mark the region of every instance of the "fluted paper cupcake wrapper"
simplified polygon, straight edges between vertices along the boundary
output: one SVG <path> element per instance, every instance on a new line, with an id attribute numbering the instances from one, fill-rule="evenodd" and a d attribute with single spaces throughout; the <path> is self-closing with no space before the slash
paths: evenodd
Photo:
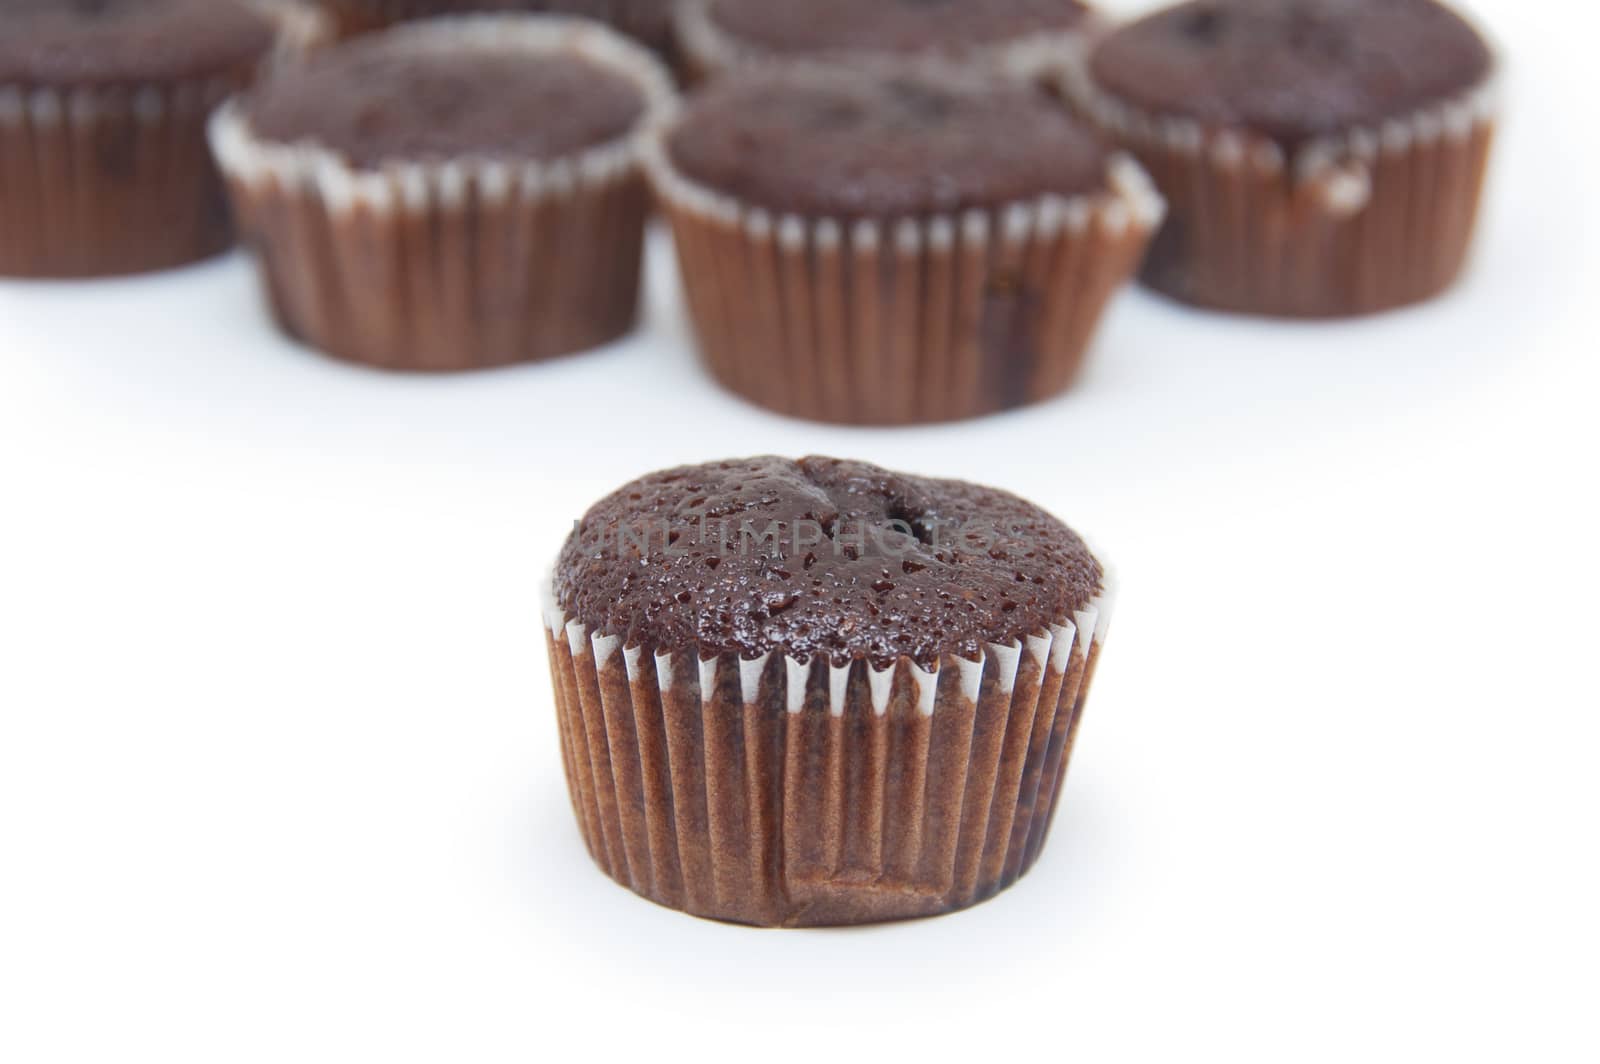
<path id="1" fill-rule="evenodd" d="M 315 143 L 280 143 L 257 136 L 236 100 L 218 111 L 210 134 L 246 241 L 257 252 L 273 311 L 286 331 L 339 358 L 388 369 L 456 371 L 545 359 L 597 346 L 630 332 L 636 323 L 644 225 L 650 196 L 639 167 L 639 143 L 654 114 L 673 98 L 669 76 L 648 51 L 595 23 L 553 16 L 483 15 L 418 22 L 386 32 L 421 49 L 522 49 L 532 54 L 572 51 L 631 79 L 647 98 L 647 113 L 628 135 L 558 160 L 516 163 L 490 159 L 397 163 L 364 170 Z"/>
<path id="2" fill-rule="evenodd" d="M 828 422 L 891 425 L 975 417 L 1052 397 L 1075 383 L 1108 300 L 1133 274 L 1162 215 L 1163 203 L 1138 165 L 1125 156 L 1111 162 L 1106 192 L 1070 198 L 1049 196 L 992 209 L 893 221 L 813 219 L 743 205 L 687 179 L 672 165 L 660 131 L 645 144 L 646 163 L 659 200 L 671 221 L 690 313 L 704 360 L 714 376 L 733 392 L 781 413 Z"/>
<path id="3" fill-rule="evenodd" d="M 950 655 L 929 670 L 904 657 L 883 670 L 859 660 L 843 666 L 771 653 L 750 661 L 733 654 L 703 655 L 697 646 L 662 654 L 624 646 L 618 637 L 588 630 L 548 600 L 546 621 L 564 766 L 579 828 L 594 860 L 613 879 L 653 902 L 704 917 L 765 926 L 818 926 L 878 922 L 950 912 L 983 901 L 1016 882 L 1037 860 L 1059 801 L 1078 726 L 1110 618 L 1110 592 L 1082 611 L 1010 645 L 991 644 L 976 661 Z"/>
<path id="4" fill-rule="evenodd" d="M 579 16 L 600 21 L 644 43 L 663 55 L 671 51 L 671 17 L 668 0 L 546 0 L 538 5 L 528 4 L 527 13 Z M 402 21 L 439 17 L 441 5 L 435 0 L 326 0 L 328 9 L 336 21 L 340 35 L 345 36 L 386 28 Z M 487 3 L 479 5 L 485 10 L 505 10 L 508 5 Z M 465 5 L 457 4 L 455 13 L 459 14 Z"/>
<path id="5" fill-rule="evenodd" d="M 1377 127 L 1361 127 L 1313 139 L 1289 154 L 1275 141 L 1244 129 L 1209 127 L 1187 118 L 1150 114 L 1102 89 L 1087 72 L 1087 64 L 1073 63 L 1059 71 L 1064 96 L 1109 139 L 1138 156 L 1169 203 L 1168 221 L 1152 245 L 1142 273 L 1149 286 L 1185 302 L 1228 310 L 1284 316 L 1327 317 L 1375 312 L 1424 300 L 1446 289 L 1461 271 L 1469 251 L 1494 132 L 1497 95 L 1495 78 L 1457 97 Z"/>
<path id="6" fill-rule="evenodd" d="M 68 87 L 0 84 L 0 276 L 79 278 L 139 273 L 181 266 L 219 254 L 234 242 L 223 188 L 206 143 L 206 121 L 217 104 L 249 82 L 255 72 L 252 66 L 221 75 L 162 83 Z M 293 57 L 328 36 L 328 23 L 308 5 L 262 0 L 258 5 L 279 23 L 279 44 L 270 62 Z"/>
<path id="7" fill-rule="evenodd" d="M 882 62 L 915 64 L 919 59 L 952 62 L 975 69 L 1032 79 L 1066 61 L 1078 61 L 1088 44 L 1106 31 L 1108 23 L 1091 13 L 1077 27 L 1055 31 L 1042 31 L 990 43 L 964 46 L 959 54 L 937 53 L 911 56 L 855 50 L 787 55 L 776 53 L 729 33 L 717 24 L 711 10 L 711 0 L 679 0 L 675 9 L 676 37 L 682 54 L 685 74 L 693 82 L 737 68 L 769 65 L 773 63 Z"/>

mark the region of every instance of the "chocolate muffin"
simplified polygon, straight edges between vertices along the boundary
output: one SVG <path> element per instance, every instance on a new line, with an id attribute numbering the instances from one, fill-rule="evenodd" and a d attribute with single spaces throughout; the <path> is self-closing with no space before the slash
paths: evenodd
<path id="1" fill-rule="evenodd" d="M 1087 116 L 1146 165 L 1173 208 L 1145 263 L 1144 278 L 1152 287 L 1186 302 L 1238 311 L 1295 316 L 1336 316 L 1378 311 L 1426 299 L 1447 287 L 1459 273 L 1469 248 L 1493 132 L 1492 84 L 1496 62 L 1482 37 L 1458 15 L 1429 0 L 1200 0 L 1165 10 L 1114 32 L 1099 45 L 1088 64 L 1063 71 L 1068 92 Z"/>
<path id="2" fill-rule="evenodd" d="M 563 757 L 579 827 L 596 862 L 614 879 L 653 901 L 701 916 L 767 926 L 852 924 L 931 915 L 967 907 L 1009 886 L 1035 863 L 1053 815 L 1109 616 L 1106 571 L 1080 538 L 1050 514 L 1006 492 L 960 482 L 909 476 L 851 460 L 761 457 L 667 470 L 636 480 L 596 504 L 570 535 L 556 565 L 547 616 Z"/>
<path id="3" fill-rule="evenodd" d="M 1037 57 L 1077 52 L 1102 24 L 1090 6 L 1077 0 L 827 0 L 682 0 L 678 9 L 679 36 L 691 77 L 721 73 L 740 65 L 770 65 L 773 61 L 935 58 L 971 63 L 1025 74 L 1033 71 Z"/>
<path id="4" fill-rule="evenodd" d="M 286 331 L 340 358 L 395 370 L 461 370 L 543 359 L 600 345 L 631 331 L 636 319 L 647 190 L 637 163 L 641 130 L 672 95 L 668 77 L 647 51 L 595 23 L 566 18 L 509 15 L 433 20 L 368 35 L 322 53 L 290 76 L 269 79 L 218 113 L 212 135 L 247 241 L 259 255 L 274 313 Z"/>
<path id="5" fill-rule="evenodd" d="M 732 391 L 781 413 L 833 422 L 898 424 L 972 417 L 1047 398 L 1067 388 L 1078 375 L 1095 326 L 1110 296 L 1135 268 L 1161 208 L 1135 163 L 1109 153 L 1046 94 L 1006 79 L 946 71 L 788 67 L 768 72 L 738 71 L 707 85 L 648 147 L 648 169 L 674 230 L 689 305 L 703 355 L 713 374 Z"/>
<path id="6" fill-rule="evenodd" d="M 601 21 L 649 46 L 665 59 L 674 53 L 672 15 L 673 0 L 320 0 L 334 17 L 341 33 L 346 36 L 388 27 L 402 21 L 443 16 L 482 13 L 560 14 L 585 17 Z"/>
<path id="7" fill-rule="evenodd" d="M 205 121 L 214 105 L 249 81 L 275 49 L 305 47 L 317 36 L 319 21 L 304 8 L 226 0 L 0 0 L 0 275 L 65 278 L 126 274 L 175 267 L 219 253 L 233 242 L 223 189 L 206 146 Z"/>

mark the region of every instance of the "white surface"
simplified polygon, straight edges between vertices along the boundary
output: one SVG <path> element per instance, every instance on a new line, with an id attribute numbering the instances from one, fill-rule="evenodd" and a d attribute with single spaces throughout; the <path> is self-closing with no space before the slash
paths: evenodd
<path id="1" fill-rule="evenodd" d="M 0 1060 L 13 1061 L 524 1060 L 579 1044 L 654 1058 L 688 1047 L 701 1059 L 920 1059 L 927 1043 L 975 1059 L 1007 1060 L 1033 1040 L 1054 1058 L 1188 1060 L 1219 1048 L 1231 1060 L 1595 1060 L 1597 987 L 1595 493 L 1597 155 L 1592 120 L 1596 19 L 1586 4 L 1480 3 L 1508 50 L 1510 113 L 1476 266 L 1460 289 L 1428 308 L 1342 325 L 1271 324 L 1188 312 L 1133 291 L 1115 304 L 1087 384 L 1058 403 L 981 423 L 923 431 L 843 431 L 771 418 L 717 391 L 684 344 L 666 246 L 654 248 L 648 333 L 579 361 L 458 379 L 409 379 L 344 368 L 283 342 L 268 328 L 243 259 L 121 284 L 0 286 Z M 993 903 L 948 919 L 853 932 L 770 933 L 704 923 L 641 902 L 599 875 L 582 850 L 562 784 L 536 587 L 569 523 L 598 495 L 636 474 L 671 463 L 766 451 L 832 453 L 997 483 L 1044 503 L 1107 546 L 1124 580 L 1117 620 L 1052 844 L 1031 877 Z"/>

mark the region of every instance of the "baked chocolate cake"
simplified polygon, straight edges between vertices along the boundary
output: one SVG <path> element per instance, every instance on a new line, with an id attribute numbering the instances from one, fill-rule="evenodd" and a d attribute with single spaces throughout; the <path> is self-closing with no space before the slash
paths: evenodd
<path id="1" fill-rule="evenodd" d="M 1199 0 L 1156 13 L 1112 33 L 1097 47 L 1087 68 L 1068 67 L 1064 79 L 1082 111 L 1146 165 L 1173 207 L 1144 267 L 1150 285 L 1188 303 L 1266 314 L 1329 316 L 1378 311 L 1428 298 L 1446 287 L 1460 272 L 1470 241 L 1491 138 L 1493 56 L 1483 39 L 1464 19 L 1433 0 Z"/>
<path id="2" fill-rule="evenodd" d="M 211 107 L 247 83 L 280 42 L 300 44 L 309 24 L 289 7 L 271 8 L 238 0 L 0 0 L 0 275 L 35 277 L 86 277 L 132 273 L 174 267 L 217 254 L 233 241 L 223 190 L 206 146 L 205 123 Z"/>
<path id="3" fill-rule="evenodd" d="M 713 374 L 734 392 L 783 413 L 841 423 L 896 424 L 974 417 L 1049 398 L 1071 386 L 1083 364 L 1093 332 L 1108 299 L 1135 269 L 1161 208 L 1132 160 L 1115 158 L 1053 98 L 1022 83 L 980 75 L 878 68 L 842 69 L 808 67 L 731 73 L 695 94 L 651 154 L 651 174 L 677 237 L 684 283 L 702 352 Z"/>
<path id="4" fill-rule="evenodd" d="M 595 23 L 555 17 L 486 15 L 413 23 L 350 40 L 281 77 L 270 78 L 218 115 L 213 138 L 249 242 L 259 256 L 276 316 L 288 332 L 340 358 L 395 370 L 460 370 L 539 360 L 597 346 L 630 332 L 636 320 L 647 190 L 639 166 L 639 139 L 649 119 L 672 95 L 667 75 L 647 51 Z"/>
<path id="5" fill-rule="evenodd" d="M 672 12 L 674 0 L 320 0 L 336 20 L 341 34 L 346 36 L 388 27 L 402 21 L 468 14 L 509 13 L 578 16 L 601 21 L 649 46 L 665 58 L 673 53 Z"/>
<path id="6" fill-rule="evenodd" d="M 685 117 L 666 141 L 671 164 L 686 178 L 749 205 L 774 212 L 840 219 L 922 217 L 998 206 L 1048 195 L 1091 195 L 1107 192 L 1109 152 L 1090 131 L 1045 95 L 1019 85 L 865 73 L 822 75 L 780 73 L 741 76 L 708 87 L 692 99 Z"/>
<path id="7" fill-rule="evenodd" d="M 446 162 L 462 158 L 499 160 L 509 163 L 558 160 L 626 135 L 646 113 L 646 96 L 637 82 L 578 55 L 554 54 L 533 60 L 510 49 L 465 57 L 445 51 L 420 52 L 371 35 L 329 52 L 288 77 L 273 80 L 247 99 L 242 115 L 261 139 L 284 143 L 311 142 L 335 153 L 357 170 L 377 170 L 388 164 Z"/>
<path id="8" fill-rule="evenodd" d="M 686 0 L 679 8 L 679 31 L 692 71 L 702 75 L 725 72 L 736 66 L 795 60 L 854 60 L 866 58 L 951 60 L 989 66 L 997 71 L 1017 67 L 1027 53 L 1038 50 L 1071 50 L 1083 42 L 1099 23 L 1090 6 L 1077 0 L 810 0 Z"/>
<path id="9" fill-rule="evenodd" d="M 548 614 L 564 758 L 580 827 L 601 868 L 647 898 L 703 916 L 766 925 L 858 923 L 946 912 L 989 897 L 1018 878 L 1036 859 L 1055 803 L 1106 620 L 1106 574 L 1082 540 L 1053 516 L 1008 493 L 976 485 L 898 474 L 858 461 L 761 457 L 666 470 L 628 484 L 593 506 L 568 539 L 555 568 Z"/>
<path id="10" fill-rule="evenodd" d="M 1472 90 L 1488 77 L 1492 58 L 1483 40 L 1461 17 L 1432 0 L 1202 0 L 1159 12 L 1111 34 L 1091 57 L 1096 83 L 1142 110 L 1165 115 L 1183 115 L 1210 126 L 1249 128 L 1289 146 L 1356 126 L 1375 127 Z"/>

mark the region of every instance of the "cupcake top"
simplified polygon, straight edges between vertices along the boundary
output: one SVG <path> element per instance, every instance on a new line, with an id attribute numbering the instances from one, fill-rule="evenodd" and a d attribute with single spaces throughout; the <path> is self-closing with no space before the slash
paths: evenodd
<path id="1" fill-rule="evenodd" d="M 487 13 L 541 13 L 576 15 L 606 21 L 627 32 L 638 35 L 652 44 L 664 43 L 670 24 L 670 14 L 674 0 L 527 0 L 407 0 L 403 4 L 391 0 L 322 0 L 324 5 L 336 11 L 360 17 L 390 21 L 448 15 Z"/>
<path id="2" fill-rule="evenodd" d="M 668 140 L 667 150 L 674 167 L 693 181 L 749 204 L 776 211 L 850 218 L 924 215 L 1000 205 L 1047 194 L 1071 195 L 1104 189 L 1108 156 L 1097 140 L 1050 98 L 1028 86 L 950 73 L 812 69 L 736 73 L 715 81 L 692 98 Z"/>
<path id="3" fill-rule="evenodd" d="M 957 481 L 928 479 L 839 459 L 761 457 L 665 470 L 637 480 L 594 505 L 568 539 L 556 565 L 555 591 L 560 609 L 587 627 L 659 653 L 698 645 L 703 654 L 738 653 L 747 660 L 775 650 L 807 661 L 818 655 L 838 665 L 860 657 L 882 668 L 902 655 L 930 667 L 948 653 L 976 659 L 986 642 L 1008 644 L 1086 608 L 1102 589 L 1102 570 L 1078 535 L 1046 512 L 1006 492 Z"/>
<path id="4" fill-rule="evenodd" d="M 1484 41 L 1462 18 L 1432 0 L 1199 0 L 1173 7 L 1126 26 L 1106 39 L 1092 57 L 1092 75 L 1100 87 L 1146 111 L 1194 118 L 1206 124 L 1244 127 L 1288 143 L 1403 116 L 1475 88 L 1488 78 L 1493 60 Z"/>
<path id="5" fill-rule="evenodd" d="M 272 48 L 277 31 L 268 17 L 239 0 L 0 0 L 0 84 L 63 86 L 157 83 L 224 72 L 255 63 Z"/>
<path id="6" fill-rule="evenodd" d="M 1074 30 L 1083 25 L 1090 11 L 1087 5 L 1073 0 L 812 0 L 709 0 L 708 16 L 717 28 L 745 43 L 776 54 L 794 55 L 849 51 L 888 53 L 948 52 L 1009 41 L 1038 33 Z"/>
<path id="7" fill-rule="evenodd" d="M 373 168 L 392 161 L 433 162 L 465 157 L 548 162 L 624 136 L 638 123 L 648 107 L 644 91 L 626 76 L 572 51 L 535 52 L 510 46 L 431 47 L 424 33 L 402 30 L 365 37 L 316 55 L 308 63 L 278 74 L 257 88 L 246 101 L 245 113 L 257 137 L 286 143 L 311 142 L 341 155 L 356 168 Z"/>

